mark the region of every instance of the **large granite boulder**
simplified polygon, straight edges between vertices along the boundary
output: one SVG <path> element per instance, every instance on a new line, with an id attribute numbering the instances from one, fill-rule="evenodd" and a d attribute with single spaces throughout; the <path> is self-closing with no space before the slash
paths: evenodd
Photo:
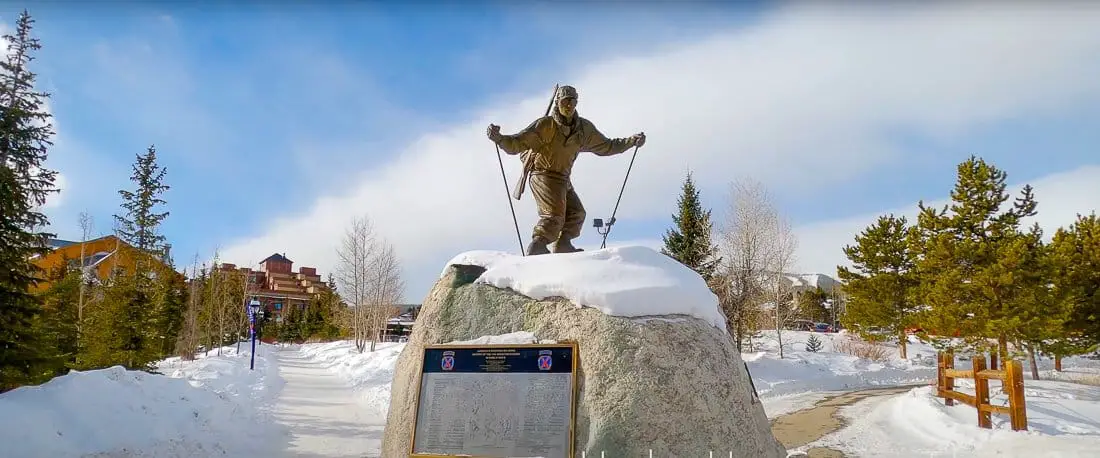
<path id="1" fill-rule="evenodd" d="M 587 252 L 547 255 L 524 258 L 500 253 L 472 252 L 459 255 L 449 263 L 424 302 L 408 343 L 397 362 L 382 447 L 382 457 L 407 457 L 414 427 L 416 384 L 424 346 L 524 332 L 540 341 L 576 341 L 579 347 L 578 394 L 574 441 L 575 456 L 606 457 L 658 457 L 730 457 L 786 457 L 784 447 L 776 440 L 741 359 L 728 334 L 715 297 L 696 273 L 650 248 L 628 247 Z"/>

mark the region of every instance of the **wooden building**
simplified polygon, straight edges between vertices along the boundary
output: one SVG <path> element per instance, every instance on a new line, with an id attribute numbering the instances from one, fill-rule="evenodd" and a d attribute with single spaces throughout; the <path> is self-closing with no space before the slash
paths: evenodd
<path id="1" fill-rule="evenodd" d="M 83 251 L 83 263 L 85 280 L 91 283 L 105 284 L 115 273 L 133 274 L 138 256 L 145 256 L 153 261 L 155 267 L 153 275 L 158 271 L 164 272 L 171 270 L 168 260 L 169 253 L 167 249 L 163 254 L 140 254 L 140 250 L 113 235 L 109 235 L 83 242 L 76 242 L 57 239 L 51 239 L 48 244 L 52 251 L 44 255 L 32 258 L 32 263 L 42 269 L 45 277 L 63 265 L 74 268 L 80 265 Z M 32 293 L 39 293 L 48 289 L 51 283 L 43 277 L 38 284 L 30 289 Z M 178 275 L 183 275 L 173 270 Z"/>

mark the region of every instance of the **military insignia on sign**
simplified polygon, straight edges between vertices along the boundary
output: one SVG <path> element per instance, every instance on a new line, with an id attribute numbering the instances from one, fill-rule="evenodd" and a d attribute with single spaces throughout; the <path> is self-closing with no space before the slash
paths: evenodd
<path id="1" fill-rule="evenodd" d="M 453 370 L 455 362 L 454 357 L 454 351 L 445 351 L 442 358 L 441 363 L 442 369 L 448 371 Z"/>
<path id="2" fill-rule="evenodd" d="M 552 366 L 552 350 L 542 350 L 539 352 L 540 356 L 538 358 L 538 365 L 540 370 L 550 370 Z"/>

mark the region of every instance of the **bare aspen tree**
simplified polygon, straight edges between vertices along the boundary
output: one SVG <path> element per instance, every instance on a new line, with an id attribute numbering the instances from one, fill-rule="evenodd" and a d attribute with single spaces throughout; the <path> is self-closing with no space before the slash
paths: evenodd
<path id="1" fill-rule="evenodd" d="M 195 355 L 196 350 L 199 345 L 199 313 L 201 306 L 201 297 L 198 297 L 201 291 L 197 291 L 198 283 L 198 255 L 196 254 L 192 269 L 189 298 L 177 346 L 177 354 L 184 360 L 193 360 Z"/>
<path id="2" fill-rule="evenodd" d="M 212 348 L 216 348 L 218 356 L 222 354 L 222 348 L 226 343 L 227 331 L 232 325 L 231 321 L 234 317 L 230 308 L 236 309 L 232 280 L 221 267 L 219 251 L 215 250 L 212 263 L 207 271 L 204 263 L 203 268 L 206 272 L 206 282 L 203 286 L 201 313 L 206 338 L 208 342 L 206 353 Z"/>
<path id="3" fill-rule="evenodd" d="M 370 351 L 374 351 L 381 332 L 384 328 L 396 303 L 403 294 L 405 285 L 401 273 L 399 262 L 393 246 L 387 240 L 378 240 L 376 254 L 370 265 L 369 291 L 371 336 Z"/>
<path id="4" fill-rule="evenodd" d="M 780 358 L 784 358 L 782 330 L 788 324 L 797 312 L 797 307 L 792 299 L 793 281 L 785 274 L 794 264 L 797 241 L 792 228 L 788 221 L 773 209 L 767 227 L 768 231 L 767 246 L 767 268 L 770 274 L 770 280 L 768 284 L 770 291 L 769 297 L 772 301 L 774 324 L 778 341 L 779 353 Z"/>
<path id="5" fill-rule="evenodd" d="M 204 351 L 204 355 L 209 355 L 210 350 L 214 344 L 214 329 L 216 322 L 212 306 L 214 302 L 213 285 L 213 272 L 203 263 L 200 268 L 199 273 L 202 281 L 199 285 L 199 299 L 195 302 L 198 309 L 198 321 L 200 332 L 200 342 L 203 342 Z"/>
<path id="6" fill-rule="evenodd" d="M 365 350 L 370 332 L 369 316 L 370 308 L 368 303 L 369 285 L 372 258 L 376 255 L 376 249 L 374 229 L 369 219 L 364 216 L 354 219 L 349 225 L 337 251 L 339 263 L 337 270 L 338 280 L 350 303 L 349 325 L 356 348 L 360 353 Z"/>
<path id="7" fill-rule="evenodd" d="M 84 319 L 84 310 L 87 278 L 85 274 L 86 272 L 86 250 L 85 245 L 89 237 L 93 224 L 91 216 L 85 211 L 79 214 L 79 222 L 82 232 L 80 259 L 80 281 L 78 293 L 78 301 L 76 331 L 77 335 L 78 343 L 81 342 L 82 331 L 82 327 Z"/>
<path id="8" fill-rule="evenodd" d="M 762 280 L 766 277 L 768 257 L 769 223 L 773 213 L 767 192 L 761 183 L 750 181 L 738 181 L 731 185 L 726 216 L 718 232 L 719 250 L 723 260 L 718 270 L 716 292 L 719 297 L 721 307 L 732 327 L 732 334 L 739 352 L 747 341 L 750 346 L 752 334 L 758 330 L 759 307 L 765 293 Z"/>
<path id="9" fill-rule="evenodd" d="M 221 256 L 216 248 L 212 265 L 210 278 L 213 285 L 213 303 L 215 313 L 217 329 L 217 336 L 216 343 L 218 356 L 222 355 L 222 346 L 224 345 L 226 318 L 225 307 L 226 293 L 225 276 L 223 271 L 220 267 L 219 257 Z"/>
<path id="10" fill-rule="evenodd" d="M 251 277 L 249 273 L 237 271 L 237 273 L 240 277 L 240 294 L 238 298 L 238 312 L 237 351 L 240 351 L 241 340 L 249 338 L 248 326 L 249 326 L 248 310 L 251 297 L 258 291 L 259 287 L 251 281 Z"/>

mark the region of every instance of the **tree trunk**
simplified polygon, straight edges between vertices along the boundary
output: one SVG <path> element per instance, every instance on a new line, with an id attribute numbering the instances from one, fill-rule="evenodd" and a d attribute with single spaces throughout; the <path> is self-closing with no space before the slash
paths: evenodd
<path id="1" fill-rule="evenodd" d="M 1055 355 L 1055 360 L 1054 365 L 1055 371 L 1060 372 L 1062 371 L 1062 356 L 1060 355 Z"/>
<path id="2" fill-rule="evenodd" d="M 777 302 L 776 307 L 776 329 L 780 359 L 784 359 L 783 343 L 782 338 L 781 321 L 781 317 L 778 304 Z"/>
<path id="3" fill-rule="evenodd" d="M 999 369 L 999 361 L 997 349 L 995 347 L 991 347 L 989 353 L 989 367 L 992 369 Z"/>
<path id="4" fill-rule="evenodd" d="M 1000 358 L 1000 365 L 999 369 L 1006 370 L 1006 361 L 1009 357 L 1007 346 L 1007 339 L 1005 335 L 1001 334 L 998 338 L 998 343 Z"/>
<path id="5" fill-rule="evenodd" d="M 899 332 L 899 346 L 900 358 L 906 361 L 907 357 L 907 337 L 904 327 Z"/>
<path id="6" fill-rule="evenodd" d="M 1034 380 L 1039 380 L 1040 377 L 1035 356 L 1034 344 L 1029 344 L 1027 349 L 1029 362 Z"/>

